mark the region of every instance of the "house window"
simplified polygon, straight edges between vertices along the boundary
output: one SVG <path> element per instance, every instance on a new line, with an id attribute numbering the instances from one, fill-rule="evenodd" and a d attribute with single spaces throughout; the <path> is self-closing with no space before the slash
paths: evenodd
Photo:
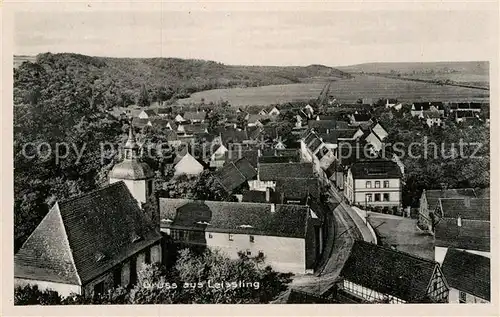
<path id="1" fill-rule="evenodd" d="M 459 303 L 466 303 L 466 293 L 461 291 L 459 291 Z"/>
<path id="2" fill-rule="evenodd" d="M 371 188 L 371 181 L 366 181 L 366 188 Z"/>
<path id="3" fill-rule="evenodd" d="M 150 264 L 151 262 L 151 249 L 148 247 L 145 251 L 145 262 L 146 264 Z"/>
<path id="4" fill-rule="evenodd" d="M 253 235 L 250 235 L 249 237 L 249 241 L 252 243 L 254 243 L 254 239 L 255 240 Z"/>
<path id="5" fill-rule="evenodd" d="M 374 202 L 375 201 L 376 202 L 380 202 L 381 200 L 380 193 L 379 193 L 375 194 Z"/>
<path id="6" fill-rule="evenodd" d="M 365 198 L 366 200 L 366 202 L 372 202 L 372 194 L 366 194 Z"/>
<path id="7" fill-rule="evenodd" d="M 389 181 L 384 181 L 383 186 L 384 188 L 388 188 L 389 186 Z"/>
<path id="8" fill-rule="evenodd" d="M 104 294 L 104 281 L 100 282 L 95 285 L 94 286 L 94 297 L 96 297 L 96 298 L 103 294 Z"/>
<path id="9" fill-rule="evenodd" d="M 375 181 L 375 188 L 380 188 L 380 181 Z"/>
<path id="10" fill-rule="evenodd" d="M 233 234 L 228 234 L 228 237 L 229 241 L 233 241 Z"/>
<path id="11" fill-rule="evenodd" d="M 383 201 L 388 202 L 389 200 L 389 193 L 384 193 L 383 196 Z"/>
<path id="12" fill-rule="evenodd" d="M 208 239 L 209 237 L 210 239 L 214 237 L 213 236 L 212 233 L 209 233 L 208 235 Z"/>
<path id="13" fill-rule="evenodd" d="M 178 236 L 179 240 L 182 240 L 184 237 L 184 232 L 182 231 L 178 231 Z"/>
<path id="14" fill-rule="evenodd" d="M 433 283 L 433 291 L 436 291 L 437 289 L 438 283 L 439 282 L 435 281 Z"/>

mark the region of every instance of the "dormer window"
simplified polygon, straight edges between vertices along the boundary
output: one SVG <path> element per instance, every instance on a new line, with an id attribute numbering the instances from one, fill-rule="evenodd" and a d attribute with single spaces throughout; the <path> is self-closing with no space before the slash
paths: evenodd
<path id="1" fill-rule="evenodd" d="M 98 262 L 104 260 L 105 256 L 103 253 L 99 252 L 98 251 L 95 255 L 95 261 Z"/>
<path id="2" fill-rule="evenodd" d="M 142 237 L 135 233 L 134 232 L 131 238 L 131 240 L 133 243 L 136 242 L 140 241 L 142 238 Z"/>

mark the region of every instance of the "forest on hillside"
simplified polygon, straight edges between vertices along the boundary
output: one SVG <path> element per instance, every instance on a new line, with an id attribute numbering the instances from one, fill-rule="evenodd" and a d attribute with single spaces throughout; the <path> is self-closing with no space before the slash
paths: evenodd
<path id="1" fill-rule="evenodd" d="M 103 96 L 106 107 L 127 106 L 136 103 L 140 95 L 141 88 L 146 90 L 151 102 L 189 97 L 192 93 L 211 89 L 241 87 L 251 87 L 280 84 L 300 83 L 308 79 L 318 77 L 341 78 L 347 78 L 351 75 L 336 69 L 320 65 L 312 65 L 304 67 L 254 66 L 232 66 L 212 61 L 171 58 L 122 58 L 94 57 L 77 54 L 67 53 L 54 54 L 50 53 L 36 55 L 36 62 L 29 67 L 41 67 L 48 71 L 55 71 L 66 73 L 76 73 L 75 77 L 91 79 L 99 85 L 98 90 Z M 15 68 L 15 72 L 22 67 L 27 67 L 28 61 Z M 16 99 L 15 105 L 26 101 Z"/>

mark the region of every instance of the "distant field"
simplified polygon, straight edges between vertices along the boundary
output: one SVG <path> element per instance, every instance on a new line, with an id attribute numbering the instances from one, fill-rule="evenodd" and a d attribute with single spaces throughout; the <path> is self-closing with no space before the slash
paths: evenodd
<path id="1" fill-rule="evenodd" d="M 338 67 L 338 69 L 346 72 L 357 73 L 373 73 L 390 74 L 394 75 L 398 74 L 402 77 L 425 80 L 439 80 L 443 81 L 448 80 L 460 84 L 469 84 L 473 86 L 485 87 L 489 87 L 489 63 L 485 61 L 474 61 L 472 62 L 434 62 L 412 63 L 369 63 L 347 66 Z"/>
<path id="2" fill-rule="evenodd" d="M 402 102 L 410 102 L 422 100 L 449 101 L 472 100 L 480 100 L 489 98 L 489 92 L 484 90 L 451 86 L 443 86 L 432 84 L 365 75 L 357 75 L 353 79 L 340 79 L 331 83 L 330 94 L 343 103 L 351 103 L 361 98 L 372 98 L 375 102 L 376 98 L 396 98 Z M 179 100 L 180 103 L 200 102 L 203 97 L 205 102 L 225 100 L 235 107 L 250 105 L 265 105 L 300 100 L 317 99 L 326 81 L 318 81 L 313 83 L 308 83 L 266 86 L 260 87 L 223 89 L 209 90 L 195 93 L 189 98 Z"/>
<path id="3" fill-rule="evenodd" d="M 213 102 L 215 103 L 221 100 L 227 101 L 233 106 L 237 107 L 251 105 L 265 105 L 283 103 L 293 101 L 300 101 L 313 99 L 317 98 L 325 85 L 326 81 L 318 81 L 311 83 L 290 84 L 282 85 L 274 85 L 258 87 L 242 88 L 218 89 L 199 92 L 193 94 L 188 98 L 180 99 L 178 103 L 187 104 L 192 102 L 199 103 L 203 98 L 205 103 Z"/>
<path id="4" fill-rule="evenodd" d="M 375 100 L 378 98 L 396 98 L 402 102 L 410 102 L 422 100 L 449 101 L 472 100 L 480 100 L 489 98 L 489 92 L 484 90 L 470 88 L 451 86 L 441 86 L 435 84 L 400 80 L 375 76 L 363 75 L 357 75 L 352 79 L 340 80 L 332 83 L 330 90 L 330 94 L 334 96 L 339 101 L 344 103 L 356 101 L 359 98 L 372 98 Z"/>

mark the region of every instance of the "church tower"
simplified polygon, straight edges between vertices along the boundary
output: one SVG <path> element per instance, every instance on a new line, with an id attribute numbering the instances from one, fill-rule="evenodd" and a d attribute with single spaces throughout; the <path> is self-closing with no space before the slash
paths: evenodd
<path id="1" fill-rule="evenodd" d="M 121 181 L 125 183 L 134 198 L 138 201 L 139 205 L 146 202 L 148 198 L 154 191 L 154 173 L 148 165 L 148 164 L 140 161 L 139 154 L 139 145 L 137 144 L 133 129 L 132 121 L 130 124 L 128 139 L 124 147 L 124 160 L 114 166 L 110 173 L 110 184 Z"/>

